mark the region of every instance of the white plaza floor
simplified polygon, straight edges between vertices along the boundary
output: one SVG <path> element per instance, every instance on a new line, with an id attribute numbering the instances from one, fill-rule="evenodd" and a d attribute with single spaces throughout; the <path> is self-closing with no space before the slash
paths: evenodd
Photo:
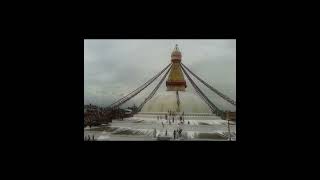
<path id="1" fill-rule="evenodd" d="M 171 116 L 170 124 L 169 121 L 164 119 L 164 116 L 158 120 L 157 115 L 138 114 L 133 117 L 120 120 L 114 120 L 108 125 L 103 125 L 96 127 L 86 127 L 84 130 L 84 138 L 87 139 L 89 135 L 90 137 L 94 136 L 95 140 L 100 141 L 155 141 L 164 137 L 168 140 L 173 141 L 228 141 L 230 137 L 234 142 L 236 139 L 236 126 L 235 122 L 230 122 L 230 134 L 228 128 L 228 122 L 214 115 L 197 116 L 199 115 L 191 116 L 185 116 L 185 120 L 183 124 L 178 121 L 177 122 L 178 116 L 175 117 L 174 123 Z M 174 139 L 173 131 L 179 128 L 182 129 L 181 137 Z"/>

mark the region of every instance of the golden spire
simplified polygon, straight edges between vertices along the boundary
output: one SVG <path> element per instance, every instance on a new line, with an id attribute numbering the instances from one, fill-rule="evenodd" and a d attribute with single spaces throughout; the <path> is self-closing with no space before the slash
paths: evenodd
<path id="1" fill-rule="evenodd" d="M 177 43 L 174 50 L 176 51 L 179 51 L 178 46 L 178 44 Z"/>
<path id="2" fill-rule="evenodd" d="M 181 57 L 182 57 L 181 53 L 178 48 L 178 47 L 177 43 L 171 55 L 172 67 L 170 73 L 166 82 L 167 90 L 168 91 L 185 91 L 186 85 L 186 84 L 182 71 L 180 61 L 181 63 Z"/>

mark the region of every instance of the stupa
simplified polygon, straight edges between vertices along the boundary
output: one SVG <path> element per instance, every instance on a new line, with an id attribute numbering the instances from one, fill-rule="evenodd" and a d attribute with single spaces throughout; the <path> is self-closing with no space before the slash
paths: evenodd
<path id="1" fill-rule="evenodd" d="M 200 97 L 192 92 L 186 91 L 187 87 L 186 83 L 181 67 L 182 54 L 177 45 L 176 45 L 171 55 L 172 68 L 171 68 L 166 84 L 167 90 L 164 92 L 159 92 L 148 102 L 144 106 L 141 111 L 141 113 L 153 113 L 173 111 L 179 112 L 183 112 L 188 114 L 199 113 L 207 113 L 205 114 L 211 113 L 211 111 L 207 104 L 202 101 Z"/>

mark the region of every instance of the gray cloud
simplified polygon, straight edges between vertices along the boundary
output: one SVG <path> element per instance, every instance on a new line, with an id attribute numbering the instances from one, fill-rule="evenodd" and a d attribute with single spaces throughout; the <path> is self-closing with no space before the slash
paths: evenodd
<path id="1" fill-rule="evenodd" d="M 84 40 L 84 99 L 85 103 L 92 103 L 107 106 L 115 100 L 131 91 L 141 85 L 170 63 L 170 56 L 175 44 L 178 44 L 182 54 L 182 62 L 198 75 L 216 88 L 231 97 L 235 99 L 236 95 L 236 40 Z M 227 109 L 232 109 L 234 108 L 225 102 L 219 97 L 202 85 L 199 85 L 206 94 L 220 107 Z M 134 103 L 139 104 L 148 92 L 151 92 L 156 83 L 153 83 L 152 86 L 147 88 L 146 91 L 131 100 L 127 105 L 131 105 Z M 160 92 L 165 90 L 164 83 L 159 90 Z M 192 87 L 188 85 L 187 91 L 193 91 Z"/>

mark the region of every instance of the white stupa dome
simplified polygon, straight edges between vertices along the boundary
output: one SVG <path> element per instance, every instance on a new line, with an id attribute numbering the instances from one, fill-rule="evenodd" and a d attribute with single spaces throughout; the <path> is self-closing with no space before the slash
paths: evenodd
<path id="1" fill-rule="evenodd" d="M 166 91 L 164 92 L 160 92 L 155 95 L 150 101 L 145 104 L 141 111 L 142 112 L 168 112 L 168 110 L 175 111 L 177 111 L 176 110 L 178 106 L 177 104 L 176 91 Z M 189 92 L 187 92 L 179 91 L 180 107 L 180 112 L 191 113 L 212 113 L 209 107 L 200 97 L 193 93 Z"/>

